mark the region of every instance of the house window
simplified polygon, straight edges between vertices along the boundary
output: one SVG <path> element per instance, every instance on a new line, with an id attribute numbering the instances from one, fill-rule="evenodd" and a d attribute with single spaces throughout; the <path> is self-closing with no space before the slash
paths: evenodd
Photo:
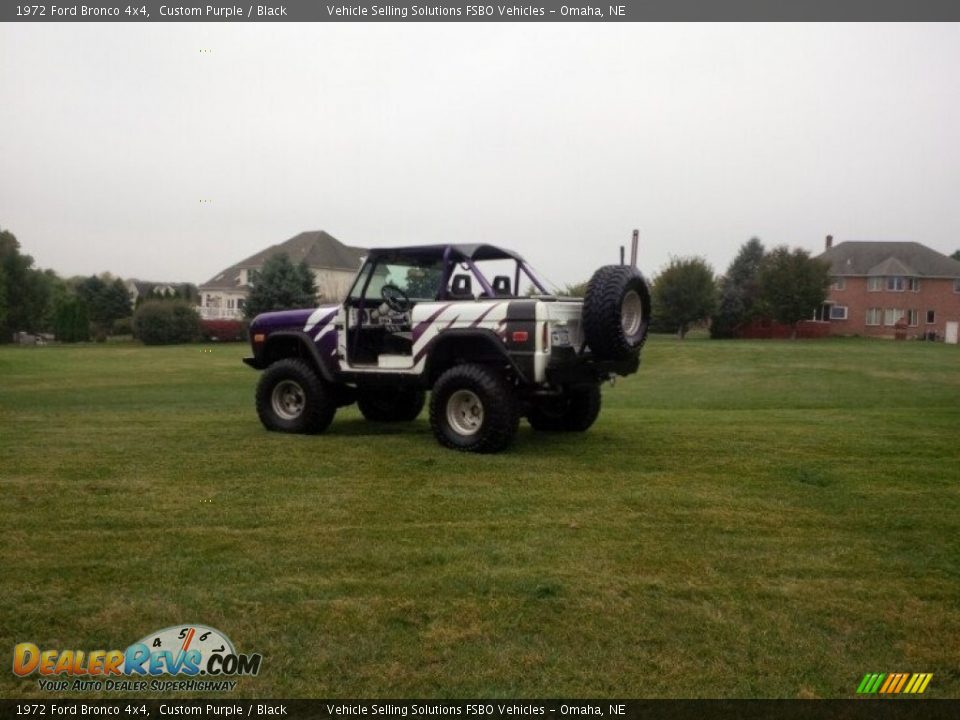
<path id="1" fill-rule="evenodd" d="M 926 314 L 926 323 L 931 324 L 935 323 L 935 310 L 928 310 Z"/>
<path id="2" fill-rule="evenodd" d="M 848 316 L 848 310 L 847 306 L 839 305 L 832 305 L 830 308 L 830 314 L 829 316 L 831 320 L 846 320 Z"/>
<path id="3" fill-rule="evenodd" d="M 227 300 L 227 308 L 229 309 L 233 309 L 235 303 L 234 299 L 231 298 Z"/>
<path id="4" fill-rule="evenodd" d="M 845 289 L 845 277 L 835 277 L 831 286 L 833 290 L 841 291 Z"/>
<path id="5" fill-rule="evenodd" d="M 868 291 L 874 292 L 882 290 L 883 286 L 883 277 L 868 277 L 867 287 Z"/>
<path id="6" fill-rule="evenodd" d="M 891 326 L 895 325 L 897 321 L 904 317 L 905 313 L 903 309 L 887 308 L 884 312 L 884 326 Z"/>
<path id="7" fill-rule="evenodd" d="M 956 293 L 960 293 L 960 278 L 958 278 L 954 280 L 954 292 Z"/>
<path id="8" fill-rule="evenodd" d="M 908 286 L 910 291 L 915 292 L 919 292 L 920 288 L 920 279 L 916 277 L 908 278 Z"/>
<path id="9" fill-rule="evenodd" d="M 905 278 L 900 276 L 892 276 L 887 278 L 886 286 L 888 291 L 902 292 L 905 288 Z"/>
<path id="10" fill-rule="evenodd" d="M 915 309 L 911 309 L 907 311 L 908 325 L 915 328 L 918 324 L 919 316 L 919 311 Z"/>
<path id="11" fill-rule="evenodd" d="M 869 308 L 866 313 L 866 325 L 871 326 L 879 326 L 881 322 L 882 309 L 878 308 Z"/>

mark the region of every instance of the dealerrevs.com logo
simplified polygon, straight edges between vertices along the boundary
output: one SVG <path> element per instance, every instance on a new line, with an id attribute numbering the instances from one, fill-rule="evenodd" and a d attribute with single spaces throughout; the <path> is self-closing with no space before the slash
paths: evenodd
<path id="1" fill-rule="evenodd" d="M 76 650 L 42 649 L 34 643 L 25 642 L 15 645 L 13 657 L 13 673 L 24 678 L 38 673 L 40 688 L 44 690 L 148 691 L 233 690 L 237 683 L 232 676 L 256 676 L 259 672 L 262 658 L 260 654 L 238 654 L 228 636 L 213 628 L 196 624 L 169 627 L 150 634 L 123 650 Z M 177 680 L 160 680 L 165 676 L 174 676 Z"/>

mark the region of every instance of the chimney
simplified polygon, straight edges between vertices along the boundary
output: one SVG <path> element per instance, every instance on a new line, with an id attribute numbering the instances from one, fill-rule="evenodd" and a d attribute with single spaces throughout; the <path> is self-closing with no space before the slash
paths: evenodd
<path id="1" fill-rule="evenodd" d="M 827 235 L 825 239 L 825 250 L 828 250 L 832 248 L 833 242 L 833 236 L 831 235 Z"/>

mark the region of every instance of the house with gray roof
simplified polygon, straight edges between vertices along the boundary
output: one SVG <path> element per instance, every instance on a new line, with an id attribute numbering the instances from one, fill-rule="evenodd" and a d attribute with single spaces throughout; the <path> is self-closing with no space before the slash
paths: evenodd
<path id="1" fill-rule="evenodd" d="M 366 252 L 364 248 L 345 245 L 323 230 L 302 232 L 283 242 L 271 246 L 227 268 L 199 286 L 201 319 L 240 319 L 256 272 L 262 268 L 267 259 L 279 254 L 286 254 L 295 265 L 304 260 L 313 272 L 318 292 L 317 301 L 338 301 L 345 296 Z"/>
<path id="2" fill-rule="evenodd" d="M 880 336 L 894 336 L 897 330 L 909 336 L 946 338 L 955 342 L 960 322 L 960 262 L 917 242 L 847 241 L 834 244 L 832 236 L 827 236 L 824 252 L 817 257 L 829 263 L 832 282 L 827 301 L 818 314 L 818 319 L 830 320 L 832 334 Z"/>

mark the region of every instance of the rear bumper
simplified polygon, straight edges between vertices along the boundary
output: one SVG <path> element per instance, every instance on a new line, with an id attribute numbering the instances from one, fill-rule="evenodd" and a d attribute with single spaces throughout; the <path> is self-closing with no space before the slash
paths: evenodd
<path id="1" fill-rule="evenodd" d="M 624 376 L 636 373 L 639 367 L 639 353 L 634 354 L 631 358 L 619 361 L 601 360 L 595 358 L 589 353 L 577 354 L 574 348 L 552 348 L 546 371 L 547 380 L 554 385 L 566 385 L 602 382 L 615 376 Z"/>

